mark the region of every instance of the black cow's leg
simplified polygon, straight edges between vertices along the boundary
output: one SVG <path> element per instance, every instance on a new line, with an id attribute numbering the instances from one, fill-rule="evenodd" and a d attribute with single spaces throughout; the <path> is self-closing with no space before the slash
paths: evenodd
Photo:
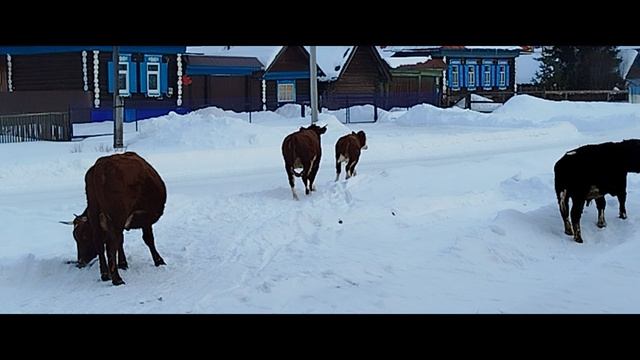
<path id="1" fill-rule="evenodd" d="M 124 270 L 128 268 L 128 264 L 126 258 L 125 251 L 124 253 L 123 243 L 122 243 L 117 253 L 117 261 L 118 259 L 117 265 L 119 269 L 123 269 Z"/>
<path id="2" fill-rule="evenodd" d="M 336 158 L 336 177 L 335 181 L 338 181 L 341 171 L 341 162 L 339 160 L 339 155 L 337 155 Z"/>
<path id="3" fill-rule="evenodd" d="M 571 224 L 569 220 L 569 199 L 566 189 L 558 194 L 558 200 L 561 216 L 563 220 L 564 226 L 564 231 L 566 235 L 573 235 L 573 230 Z"/>
<path id="4" fill-rule="evenodd" d="M 155 248 L 154 237 L 151 225 L 150 225 L 143 228 L 143 239 L 146 245 L 149 247 L 155 266 L 166 265 L 165 261 L 163 259 Z"/>
<path id="5" fill-rule="evenodd" d="M 118 273 L 118 269 L 116 265 L 116 255 L 117 251 L 122 245 L 123 241 L 123 237 L 122 230 L 118 231 L 111 228 L 108 234 L 109 238 L 107 242 L 107 255 L 109 271 L 111 275 L 112 283 L 114 285 L 120 285 L 124 284 L 124 282 Z"/>
<path id="6" fill-rule="evenodd" d="M 626 219 L 627 217 L 625 204 L 626 200 L 626 192 L 621 192 L 623 193 L 618 194 L 619 206 L 619 217 L 622 219 Z"/>
<path id="7" fill-rule="evenodd" d="M 299 200 L 294 188 L 295 182 L 293 171 L 293 167 L 288 164 L 285 164 L 285 167 L 293 197 L 295 200 Z"/>
<path id="8" fill-rule="evenodd" d="M 579 243 L 584 242 L 581 236 L 580 221 L 581 215 L 583 211 L 584 205 L 584 199 L 578 199 L 572 198 L 571 217 L 571 221 L 573 229 L 574 240 Z"/>
<path id="9" fill-rule="evenodd" d="M 596 205 L 598 212 L 598 218 L 597 225 L 600 229 L 606 227 L 605 213 L 606 201 L 603 195 L 602 197 L 600 197 L 595 199 Z"/>

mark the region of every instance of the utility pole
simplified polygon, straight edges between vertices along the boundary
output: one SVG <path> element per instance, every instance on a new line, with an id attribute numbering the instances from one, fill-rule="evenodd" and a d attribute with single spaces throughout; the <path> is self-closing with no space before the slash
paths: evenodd
<path id="1" fill-rule="evenodd" d="M 123 128 L 124 106 L 124 102 L 119 92 L 120 88 L 119 79 L 119 46 L 113 46 L 113 71 L 114 77 L 113 82 L 114 86 L 113 103 L 114 132 L 114 139 L 113 146 L 114 150 L 123 148 Z"/>
<path id="2" fill-rule="evenodd" d="M 311 50 L 310 55 L 310 84 L 311 102 L 312 120 L 312 124 L 318 122 L 318 102 L 317 79 L 316 51 L 316 46 L 311 46 L 310 49 Z"/>

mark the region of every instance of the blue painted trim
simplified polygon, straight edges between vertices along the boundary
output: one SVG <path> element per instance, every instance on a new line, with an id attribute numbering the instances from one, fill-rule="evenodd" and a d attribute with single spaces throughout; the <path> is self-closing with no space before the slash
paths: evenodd
<path id="1" fill-rule="evenodd" d="M 87 46 L 8 46 L 4 47 L 0 46 L 0 54 L 24 55 L 45 54 L 71 52 L 76 52 L 98 50 L 102 52 L 112 52 L 113 48 L 112 46 L 93 46 L 89 45 Z M 135 53 L 150 53 L 169 54 L 186 53 L 186 46 L 120 46 L 120 52 Z"/>
<path id="2" fill-rule="evenodd" d="M 160 63 L 160 75 L 159 73 L 160 81 L 160 90 L 161 94 L 167 94 L 168 90 L 168 64 L 166 63 Z"/>
<path id="3" fill-rule="evenodd" d="M 463 86 L 464 80 L 464 76 L 465 75 L 461 76 L 462 71 L 463 71 L 460 59 L 450 59 L 449 62 L 448 70 L 449 72 L 448 76 L 449 86 L 452 90 L 458 90 Z M 457 86 L 454 86 L 452 81 L 453 77 L 452 71 L 453 67 L 455 67 L 457 71 L 457 79 L 458 83 Z"/>
<path id="4" fill-rule="evenodd" d="M 137 77 L 135 69 L 136 64 L 132 62 L 131 58 L 131 54 L 122 54 L 121 52 L 119 61 L 124 63 L 124 62 L 128 63 L 128 68 L 129 86 L 129 90 L 127 94 L 123 94 L 122 96 L 130 96 L 131 94 L 136 92 L 137 86 Z M 113 82 L 114 74 L 114 69 L 113 62 L 111 61 L 107 62 L 108 69 L 108 92 L 113 94 L 114 90 L 114 86 Z M 126 58 L 126 61 L 122 61 L 122 58 Z"/>
<path id="5" fill-rule="evenodd" d="M 270 72 L 265 74 L 263 78 L 266 80 L 273 80 L 294 79 L 306 79 L 310 78 L 310 71 L 299 71 L 297 72 L 291 71 L 287 72 Z"/>
<path id="6" fill-rule="evenodd" d="M 187 65 L 186 72 L 187 75 L 249 75 L 256 71 L 260 71 L 260 67 L 241 67 L 233 66 L 229 67 L 219 66 L 201 66 Z"/>

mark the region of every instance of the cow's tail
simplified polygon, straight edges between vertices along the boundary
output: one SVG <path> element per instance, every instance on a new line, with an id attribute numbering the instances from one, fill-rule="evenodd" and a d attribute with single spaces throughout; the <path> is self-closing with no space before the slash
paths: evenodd
<path id="1" fill-rule="evenodd" d="M 287 143 L 287 149 L 289 157 L 294 163 L 295 164 L 296 155 L 295 148 L 293 141 L 295 141 L 295 138 L 291 139 Z M 291 170 L 294 176 L 299 177 L 303 176 L 302 175 L 302 171 L 298 173 L 295 169 L 293 165 L 292 164 L 291 169 Z"/>

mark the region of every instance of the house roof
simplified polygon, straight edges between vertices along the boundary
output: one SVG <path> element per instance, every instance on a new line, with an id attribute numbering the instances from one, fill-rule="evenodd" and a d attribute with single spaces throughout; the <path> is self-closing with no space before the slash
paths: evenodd
<path id="1" fill-rule="evenodd" d="M 246 75 L 263 69 L 264 68 L 262 64 L 257 58 L 253 57 L 221 56 L 188 55 L 186 73 L 189 75 Z"/>
<path id="2" fill-rule="evenodd" d="M 634 79 L 640 79 L 640 56 L 636 56 L 634 61 L 630 67 L 627 74 L 626 78 L 627 80 Z"/>
<path id="3" fill-rule="evenodd" d="M 394 46 L 390 47 L 385 47 L 382 51 L 393 53 L 392 57 L 423 56 L 431 55 L 440 56 L 469 51 L 473 53 L 481 53 L 491 51 L 497 55 L 500 54 L 511 54 L 519 52 L 522 48 L 521 46 Z"/>
<path id="4" fill-rule="evenodd" d="M 267 72 L 277 58 L 281 53 L 284 47 L 280 46 L 199 46 L 197 47 L 187 47 L 187 54 L 199 54 L 221 56 L 233 56 L 256 57 L 264 66 Z M 333 81 L 337 79 L 348 64 L 347 63 L 350 59 L 355 46 L 316 46 L 316 61 L 320 71 L 317 78 L 321 81 Z M 308 56 L 310 52 L 310 46 L 303 46 Z M 380 55 L 380 49 L 376 47 L 376 49 Z"/>
<path id="5" fill-rule="evenodd" d="M 76 52 L 96 50 L 106 52 L 110 52 L 113 50 L 113 46 L 97 46 L 88 45 L 84 46 L 14 46 L 0 47 L 0 54 L 23 55 L 48 54 L 51 53 Z M 185 53 L 187 47 L 183 46 L 120 46 L 118 50 L 122 53 L 136 52 L 148 54 L 170 54 Z"/>
<path id="6" fill-rule="evenodd" d="M 215 56 L 193 55 L 188 55 L 188 63 L 192 65 L 220 66 L 237 66 L 258 68 L 258 69 L 263 67 L 263 64 L 255 57 L 224 56 Z"/>
<path id="7" fill-rule="evenodd" d="M 317 64 L 326 75 L 318 78 L 321 81 L 332 81 L 337 79 L 341 73 L 349 59 L 350 55 L 353 50 L 354 46 L 316 46 L 316 60 Z M 310 53 L 310 46 L 305 46 L 305 50 Z"/>
<path id="8" fill-rule="evenodd" d="M 638 53 L 638 48 L 618 47 L 618 57 L 621 61 L 619 67 L 620 74 L 623 79 L 626 79 L 633 65 L 636 60 Z"/>
<path id="9" fill-rule="evenodd" d="M 195 55 L 195 54 L 215 56 L 238 57 L 255 57 L 263 64 L 264 68 L 268 68 L 283 46 L 188 46 L 186 49 L 187 54 Z"/>

